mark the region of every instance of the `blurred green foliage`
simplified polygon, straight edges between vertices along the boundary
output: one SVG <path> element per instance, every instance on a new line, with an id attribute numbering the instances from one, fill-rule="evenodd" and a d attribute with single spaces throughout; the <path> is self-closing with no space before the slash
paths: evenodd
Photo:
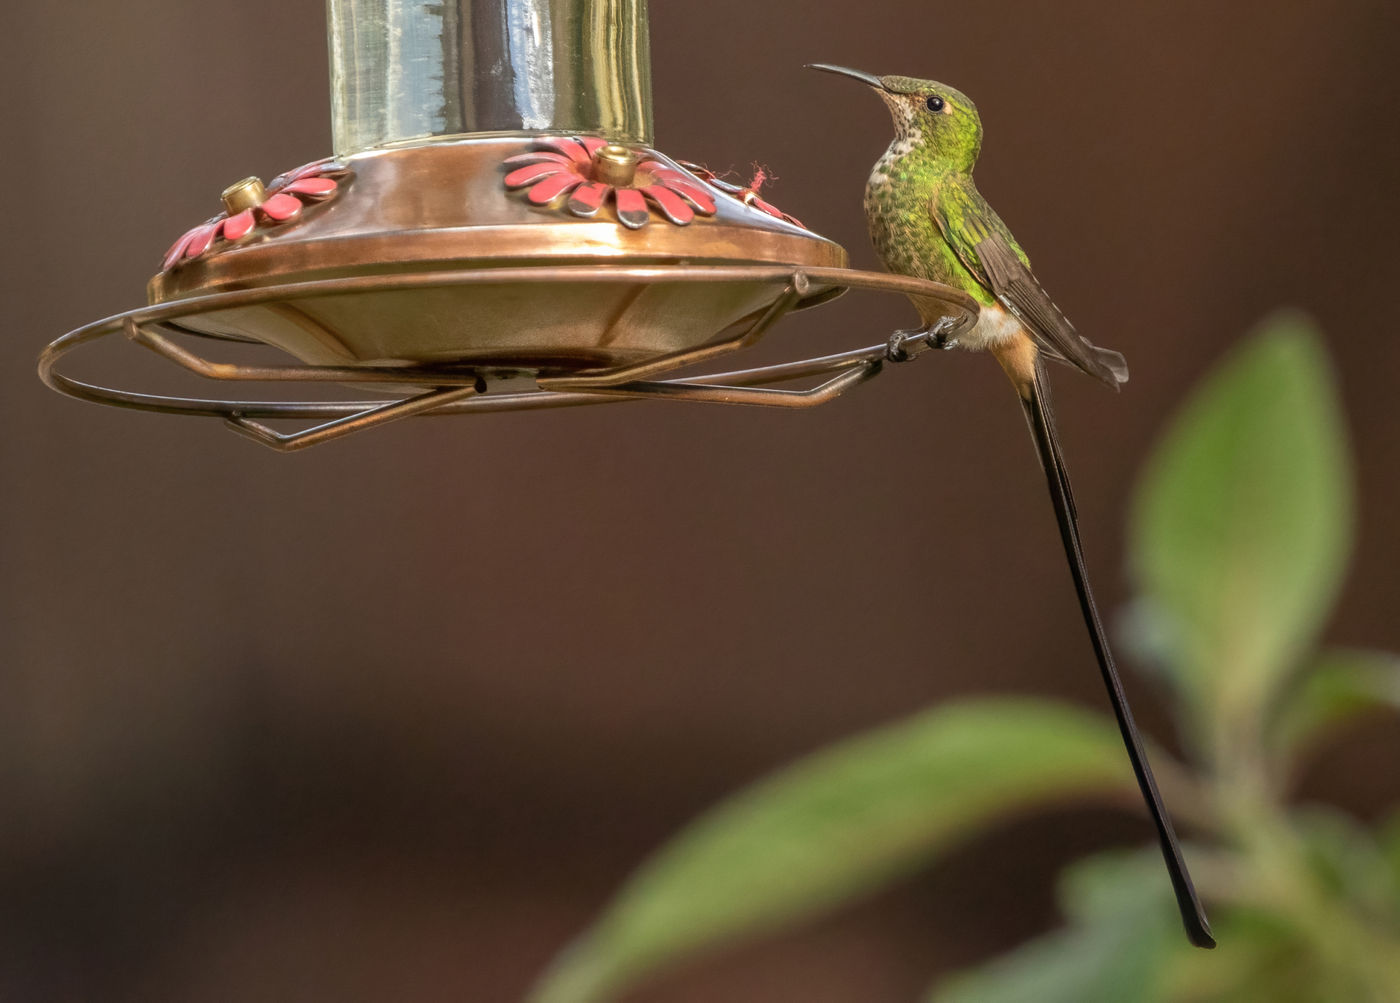
<path id="1" fill-rule="evenodd" d="M 1151 755 L 1174 813 L 1199 839 L 1186 850 L 1222 946 L 1205 953 L 1187 945 L 1156 847 L 1096 855 L 1067 868 L 1059 888 L 1065 927 L 931 989 L 927 1003 L 1391 1003 L 1400 1000 L 1400 815 L 1374 831 L 1331 808 L 1290 804 L 1287 793 L 1298 762 L 1323 738 L 1365 711 L 1400 708 L 1400 660 L 1380 653 L 1315 648 L 1345 568 L 1351 533 L 1351 476 L 1344 425 L 1327 359 L 1308 320 L 1283 313 L 1269 321 L 1208 378 L 1176 418 L 1141 479 L 1131 531 L 1131 564 L 1141 593 L 1132 613 L 1134 647 L 1168 685 L 1188 758 L 1181 762 L 1154 748 Z M 532 1003 L 602 1003 L 654 972 L 716 946 L 797 922 L 895 879 L 1013 813 L 1090 795 L 1137 795 L 1111 718 L 1044 700 L 995 698 L 952 703 L 807 757 L 710 810 L 638 870 L 591 929 L 557 960 L 532 995 Z"/>

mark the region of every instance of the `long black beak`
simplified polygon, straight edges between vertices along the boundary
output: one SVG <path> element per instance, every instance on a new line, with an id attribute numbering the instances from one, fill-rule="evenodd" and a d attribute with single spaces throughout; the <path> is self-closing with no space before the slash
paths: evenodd
<path id="1" fill-rule="evenodd" d="M 884 86 L 880 78 L 870 74 L 844 67 L 827 64 L 806 64 L 805 68 L 807 68 L 849 77 L 859 81 L 877 89 L 884 90 Z"/>

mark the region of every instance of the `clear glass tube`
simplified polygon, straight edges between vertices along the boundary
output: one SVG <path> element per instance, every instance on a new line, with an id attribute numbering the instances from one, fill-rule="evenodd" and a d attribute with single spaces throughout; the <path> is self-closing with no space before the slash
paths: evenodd
<path id="1" fill-rule="evenodd" d="M 328 0 L 333 136 L 338 156 L 389 144 L 468 134 L 549 131 L 594 133 L 621 142 L 650 143 L 652 130 L 647 0 Z"/>

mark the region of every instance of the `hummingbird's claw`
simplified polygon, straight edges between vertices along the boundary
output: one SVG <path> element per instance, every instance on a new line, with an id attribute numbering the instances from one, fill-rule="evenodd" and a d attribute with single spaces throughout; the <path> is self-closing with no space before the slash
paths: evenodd
<path id="1" fill-rule="evenodd" d="M 956 324 L 948 318 L 943 318 L 928 329 L 928 342 L 931 347 L 941 350 L 949 350 L 955 348 L 958 344 L 958 339 L 949 336 L 955 331 Z"/>
<path id="2" fill-rule="evenodd" d="M 927 332 L 923 330 L 897 330 L 890 336 L 887 347 L 886 356 L 888 361 L 896 363 L 907 362 L 913 357 L 905 347 L 909 343 L 925 336 Z"/>
<path id="3" fill-rule="evenodd" d="M 955 327 L 945 319 L 929 327 L 915 330 L 897 330 L 889 338 L 886 356 L 888 361 L 897 363 L 909 361 L 928 349 L 948 350 L 957 346 L 958 340 L 949 336 Z"/>

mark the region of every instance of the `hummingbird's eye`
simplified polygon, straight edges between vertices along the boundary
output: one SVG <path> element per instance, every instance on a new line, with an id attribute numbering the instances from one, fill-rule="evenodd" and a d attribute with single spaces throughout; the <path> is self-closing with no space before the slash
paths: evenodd
<path id="1" fill-rule="evenodd" d="M 934 112 L 940 112 L 944 109 L 945 105 L 944 99 L 936 95 L 932 95 L 927 98 L 925 103 L 929 111 Z"/>

